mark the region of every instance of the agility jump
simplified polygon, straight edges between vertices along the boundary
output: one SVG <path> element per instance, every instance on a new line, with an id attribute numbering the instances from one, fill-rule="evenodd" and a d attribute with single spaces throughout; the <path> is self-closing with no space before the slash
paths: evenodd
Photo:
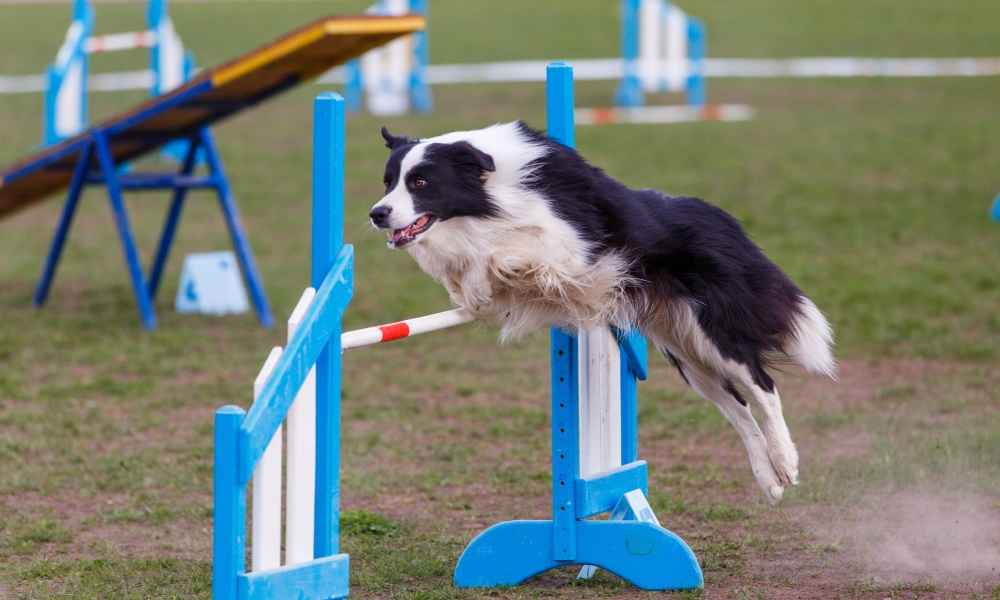
<path id="1" fill-rule="evenodd" d="M 148 0 L 146 30 L 94 36 L 93 32 L 95 17 L 90 0 L 74 0 L 71 25 L 54 61 L 46 70 L 44 126 L 44 143 L 50 145 L 80 133 L 86 127 L 88 110 L 87 93 L 89 70 L 89 55 L 93 54 L 138 49 L 149 49 L 151 78 L 149 85 L 151 95 L 158 96 L 179 86 L 189 79 L 194 69 L 194 57 L 185 50 L 169 16 L 167 0 Z M 176 152 L 178 160 L 183 157 L 183 147 Z"/>
<path id="2" fill-rule="evenodd" d="M 343 241 L 344 197 L 344 100 L 335 94 L 322 94 L 314 103 L 312 256 L 311 283 L 291 315 L 287 348 L 274 348 L 256 379 L 254 400 L 248 412 L 234 405 L 218 409 L 215 418 L 213 573 L 214 600 L 242 598 L 343 598 L 348 596 L 349 556 L 340 552 L 339 507 L 341 362 L 343 350 L 405 338 L 467 323 L 474 318 L 462 309 L 343 333 L 340 324 L 353 294 L 353 247 Z M 512 586 L 548 569 L 570 565 L 583 565 L 580 577 L 591 577 L 597 568 L 604 568 L 645 589 L 685 589 L 702 587 L 703 578 L 695 556 L 682 539 L 660 526 L 647 501 L 647 464 L 637 458 L 637 380 L 646 378 L 646 346 L 642 336 L 599 327 L 570 333 L 553 328 L 551 336 L 552 458 L 552 520 L 512 521 L 494 525 L 472 540 L 458 560 L 453 579 L 458 587 Z M 548 68 L 548 134 L 566 145 L 573 145 L 573 104 L 572 69 L 557 63 Z M 251 526 L 251 565 L 247 570 L 245 521 L 247 488 L 251 481 L 254 499 Z M 282 561 L 282 443 L 287 442 L 285 555 Z M 587 519 L 608 512 L 611 520 Z"/>
<path id="3" fill-rule="evenodd" d="M 420 30 L 424 23 L 422 16 L 369 16 L 320 19 L 217 68 L 205 70 L 186 83 L 28 157 L 0 173 L 0 218 L 25 208 L 66 187 L 70 188 L 34 298 L 36 307 L 45 303 L 83 188 L 88 185 L 106 188 L 143 326 L 150 330 L 157 326 L 153 303 L 189 189 L 207 189 L 216 192 L 244 279 L 261 324 L 268 327 L 273 323 L 269 305 L 209 126 L 272 97 L 395 38 Z M 124 191 L 169 190 L 173 196 L 148 276 L 141 266 L 123 196 Z M 121 165 L 178 141 L 187 145 L 179 170 L 166 172 L 122 172 Z M 198 156 L 205 158 L 208 175 L 194 174 Z"/>
<path id="4" fill-rule="evenodd" d="M 426 29 L 365 53 L 362 57 L 348 62 L 346 69 L 346 83 L 345 94 L 348 111 L 355 112 L 361 110 L 363 105 L 372 115 L 400 115 L 411 110 L 424 113 L 432 110 L 432 97 L 426 74 L 429 59 L 428 44 L 428 34 Z M 368 10 L 368 14 L 397 16 L 409 14 L 427 17 L 427 0 L 379 0 Z"/>
<path id="5" fill-rule="evenodd" d="M 752 110 L 744 105 L 714 105 L 707 102 L 706 78 L 707 30 L 702 21 L 689 15 L 677 5 L 665 0 L 620 0 L 622 76 L 615 94 L 615 107 L 577 109 L 577 121 L 583 125 L 611 123 L 640 123 L 659 124 L 698 121 L 726 121 L 745 120 L 752 117 Z M 686 102 L 680 105 L 646 105 L 645 96 L 652 93 L 684 93 Z"/>

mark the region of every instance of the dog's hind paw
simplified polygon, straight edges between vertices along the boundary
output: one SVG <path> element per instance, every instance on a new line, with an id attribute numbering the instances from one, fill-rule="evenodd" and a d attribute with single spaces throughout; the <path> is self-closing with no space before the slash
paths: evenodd
<path id="1" fill-rule="evenodd" d="M 786 445 L 780 445 L 776 447 L 774 444 L 770 444 L 768 450 L 768 456 L 771 464 L 780 484 L 786 487 L 794 485 L 798 485 L 799 480 L 798 473 L 798 455 L 794 446 L 790 442 Z"/>

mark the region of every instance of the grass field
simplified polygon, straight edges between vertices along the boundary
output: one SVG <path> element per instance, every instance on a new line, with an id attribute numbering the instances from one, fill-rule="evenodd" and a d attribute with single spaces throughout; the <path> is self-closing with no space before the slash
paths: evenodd
<path id="1" fill-rule="evenodd" d="M 735 214 L 761 246 L 817 301 L 836 327 L 842 376 L 836 384 L 789 371 L 780 380 L 786 415 L 802 456 L 802 483 L 776 508 L 761 501 L 738 437 L 711 405 L 695 397 L 656 356 L 650 380 L 641 386 L 640 454 L 651 463 L 651 502 L 665 525 L 687 539 L 704 564 L 706 590 L 684 598 L 1000 598 L 1000 226 L 987 220 L 987 207 L 1000 188 L 1000 79 L 711 80 L 711 100 L 752 104 L 758 116 L 747 123 L 580 128 L 577 145 L 588 158 L 628 184 L 705 197 Z M 183 254 L 229 247 L 214 199 L 196 194 L 188 204 L 158 305 L 161 327 L 154 333 L 141 332 L 106 201 L 93 191 L 85 196 L 48 304 L 39 312 L 29 302 L 61 203 L 54 198 L 0 224 L 0 598 L 210 598 L 212 413 L 223 404 L 249 405 L 252 379 L 271 346 L 284 343 L 283 329 L 261 330 L 251 316 L 211 319 L 177 315 L 171 310 Z M 350 354 L 345 361 L 343 543 L 352 557 L 352 597 L 437 600 L 472 598 L 654 598 L 605 575 L 578 585 L 569 571 L 550 573 L 518 589 L 471 593 L 450 587 L 453 563 L 470 536 L 498 519 L 545 517 L 549 507 L 547 335 L 498 348 L 494 329 L 476 326 Z M 1000 5 L 991 0 L 690 1 L 688 9 L 708 21 L 711 56 L 1000 56 Z M 311 97 L 322 88 L 307 86 L 217 127 L 217 135 L 276 317 L 287 315 L 308 279 Z M 612 56 L 618 43 L 614 1 L 468 3 L 433 0 L 432 58 L 436 62 Z M 402 253 L 389 251 L 366 223 L 367 208 L 379 197 L 384 152 L 373 117 L 351 116 L 348 125 L 347 238 L 357 249 L 357 287 L 346 325 L 357 326 L 443 309 L 448 297 Z M 175 3 L 175 25 L 203 65 L 216 63 L 320 14 L 353 11 L 364 2 Z M 417 136 L 518 118 L 544 123 L 542 85 L 439 86 L 434 115 L 388 119 L 392 131 Z M 66 5 L 0 5 L 0 74 L 40 73 L 65 33 Z M 0 164 L 11 163 L 40 140 L 41 100 L 37 95 L 0 96 Z M 129 201 L 147 263 L 167 202 L 147 195 Z M 98 31 L 132 29 L 144 18 L 141 4 L 99 5 Z M 100 117 L 139 99 L 140 92 L 94 95 L 93 110 Z M 608 104 L 613 83 L 579 84 L 579 106 Z M 140 67 L 145 57 L 96 59 L 95 71 Z"/>

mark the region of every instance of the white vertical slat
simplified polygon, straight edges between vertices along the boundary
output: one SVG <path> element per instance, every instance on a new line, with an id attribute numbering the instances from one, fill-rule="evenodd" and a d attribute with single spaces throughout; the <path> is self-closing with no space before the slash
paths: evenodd
<path id="1" fill-rule="evenodd" d="M 580 474 L 585 477 L 611 470 L 621 465 L 621 438 L 620 353 L 616 338 L 606 325 L 578 330 L 578 355 Z"/>
<path id="2" fill-rule="evenodd" d="M 157 30 L 157 38 L 159 45 L 159 58 L 158 71 L 160 93 L 164 94 L 184 83 L 184 53 L 182 41 L 176 32 L 170 19 L 166 18 Z"/>
<path id="3" fill-rule="evenodd" d="M 657 92 L 661 58 L 661 26 L 661 10 L 662 0 L 642 0 L 640 4 L 639 17 L 639 46 L 638 69 L 639 77 L 644 91 L 651 92 Z"/>
<path id="4" fill-rule="evenodd" d="M 280 567 L 281 529 L 281 511 L 282 433 L 280 427 L 275 433 L 254 471 L 253 481 L 252 532 L 252 571 L 259 571 Z M 282 353 L 281 347 L 274 347 L 270 353 L 254 382 L 254 399 L 258 397 Z"/>
<path id="5" fill-rule="evenodd" d="M 371 50 L 362 56 L 361 63 L 366 96 L 366 106 L 371 114 L 384 116 L 404 114 L 409 108 L 408 85 L 409 78 L 412 36 L 407 36 L 395 40 L 381 47 Z M 401 15 L 408 13 L 408 2 L 404 0 L 381 0 L 366 11 L 370 13 L 388 15 Z"/>
<path id="6" fill-rule="evenodd" d="M 56 96 L 55 119 L 55 131 L 59 137 L 72 137 L 81 131 L 85 125 L 82 120 L 81 103 L 84 95 L 83 66 L 81 58 L 75 58 L 70 62 Z"/>
<path id="7" fill-rule="evenodd" d="M 315 380 L 315 368 L 311 368 L 287 415 L 287 469 L 286 548 L 285 565 L 292 565 L 313 560 L 315 473 L 315 423 L 316 415 Z M 316 294 L 314 288 L 306 288 L 288 320 L 288 337 L 289 343 Z"/>
<path id="8" fill-rule="evenodd" d="M 689 71 L 688 50 L 687 17 L 685 13 L 674 5 L 670 5 L 666 12 L 665 25 L 665 47 L 664 58 L 666 91 L 674 92 L 683 91 L 686 87 L 686 82 Z"/>

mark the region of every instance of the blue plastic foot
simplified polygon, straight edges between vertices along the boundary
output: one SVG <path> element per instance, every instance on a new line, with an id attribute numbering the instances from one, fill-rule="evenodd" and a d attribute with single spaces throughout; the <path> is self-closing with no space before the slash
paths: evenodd
<path id="1" fill-rule="evenodd" d="M 576 554 L 574 560 L 562 561 L 553 560 L 553 536 L 552 521 L 511 521 L 497 524 L 485 530 L 472 540 L 459 559 L 453 580 L 457 587 L 491 587 L 516 585 L 533 576 L 553 568 L 574 565 L 595 565 L 619 576 L 639 588 L 650 590 L 671 590 L 703 588 L 703 576 L 694 553 L 682 539 L 670 531 L 651 523 L 636 521 L 578 521 L 576 525 Z"/>

